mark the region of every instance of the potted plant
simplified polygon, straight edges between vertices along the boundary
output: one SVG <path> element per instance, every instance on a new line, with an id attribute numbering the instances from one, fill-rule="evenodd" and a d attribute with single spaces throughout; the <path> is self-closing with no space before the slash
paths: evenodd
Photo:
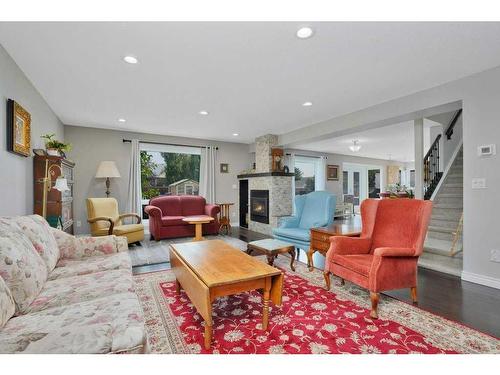
<path id="1" fill-rule="evenodd" d="M 62 142 L 54 138 L 56 134 L 46 134 L 41 136 L 41 138 L 45 140 L 45 144 L 46 150 L 48 155 L 55 156 L 61 156 L 65 157 L 65 152 L 72 150 L 71 149 L 71 144 Z"/>

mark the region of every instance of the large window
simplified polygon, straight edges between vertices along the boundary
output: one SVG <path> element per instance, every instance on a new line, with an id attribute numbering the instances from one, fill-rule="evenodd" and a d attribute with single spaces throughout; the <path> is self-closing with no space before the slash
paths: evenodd
<path id="1" fill-rule="evenodd" d="M 145 143 L 141 145 L 141 183 L 143 204 L 147 202 L 150 198 L 160 195 L 197 195 L 199 191 L 200 163 L 200 149 L 193 147 L 174 146 L 149 144 Z"/>
<path id="2" fill-rule="evenodd" d="M 309 193 L 315 190 L 315 174 L 317 169 L 317 165 L 318 159 L 313 157 L 295 156 L 295 195 L 301 195 Z"/>

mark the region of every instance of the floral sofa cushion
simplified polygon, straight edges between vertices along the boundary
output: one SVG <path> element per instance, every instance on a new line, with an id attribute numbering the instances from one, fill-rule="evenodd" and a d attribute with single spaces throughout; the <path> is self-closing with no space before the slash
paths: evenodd
<path id="1" fill-rule="evenodd" d="M 2 278 L 0 276 L 0 328 L 2 328 L 9 319 L 14 315 L 15 311 L 15 304 L 11 293 L 9 289 Z"/>
<path id="2" fill-rule="evenodd" d="M 91 300 L 125 292 L 134 292 L 135 288 L 130 269 L 117 269 L 119 270 L 104 271 L 85 275 L 62 278 L 47 282 L 41 292 L 28 308 L 29 313 L 36 312 L 47 309 Z"/>
<path id="3" fill-rule="evenodd" d="M 81 275 L 85 275 L 93 273 L 112 270 L 125 269 L 130 271 L 132 266 L 130 256 L 125 252 L 104 256 L 96 256 L 79 260 L 65 259 L 61 259 L 54 270 L 49 275 L 48 279 L 51 280 Z"/>
<path id="4" fill-rule="evenodd" d="M 41 290 L 47 279 L 47 268 L 45 263 L 37 252 L 28 238 L 24 236 L 18 225 L 8 220 L 0 219 L 0 275 L 4 280 L 11 292 L 16 306 L 16 314 L 21 314 L 30 305 Z"/>
<path id="5" fill-rule="evenodd" d="M 47 353 L 69 353 L 74 352 L 97 353 L 110 352 L 114 353 L 127 352 L 141 352 L 146 350 L 146 334 L 141 306 L 135 293 L 122 293 L 85 302 L 63 306 L 21 316 L 10 319 L 0 332 L 0 353 L 40 352 Z"/>
<path id="6" fill-rule="evenodd" d="M 18 224 L 22 231 L 29 239 L 32 243 L 35 249 L 45 262 L 49 273 L 54 269 L 60 256 L 59 248 L 49 225 L 47 221 L 42 217 L 38 215 L 31 215 L 27 216 L 20 216 L 12 218 L 13 221 Z"/>

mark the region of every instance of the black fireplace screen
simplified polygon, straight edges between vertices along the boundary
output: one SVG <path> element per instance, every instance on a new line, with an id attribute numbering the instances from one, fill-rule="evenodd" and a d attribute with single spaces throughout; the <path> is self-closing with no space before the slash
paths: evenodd
<path id="1" fill-rule="evenodd" d="M 252 221 L 254 221 L 269 224 L 269 190 L 251 190 L 250 195 L 250 217 Z"/>

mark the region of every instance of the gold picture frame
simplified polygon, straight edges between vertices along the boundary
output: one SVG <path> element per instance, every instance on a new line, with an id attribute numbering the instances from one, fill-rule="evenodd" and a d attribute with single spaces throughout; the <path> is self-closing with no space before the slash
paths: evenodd
<path id="1" fill-rule="evenodd" d="M 339 179 L 339 166 L 337 165 L 327 165 L 327 172 L 326 170 L 327 180 L 330 181 L 338 181 Z"/>
<path id="2" fill-rule="evenodd" d="M 31 146 L 31 115 L 18 103 L 11 99 L 8 99 L 7 104 L 7 141 L 8 151 L 27 157 L 30 156 Z"/>

